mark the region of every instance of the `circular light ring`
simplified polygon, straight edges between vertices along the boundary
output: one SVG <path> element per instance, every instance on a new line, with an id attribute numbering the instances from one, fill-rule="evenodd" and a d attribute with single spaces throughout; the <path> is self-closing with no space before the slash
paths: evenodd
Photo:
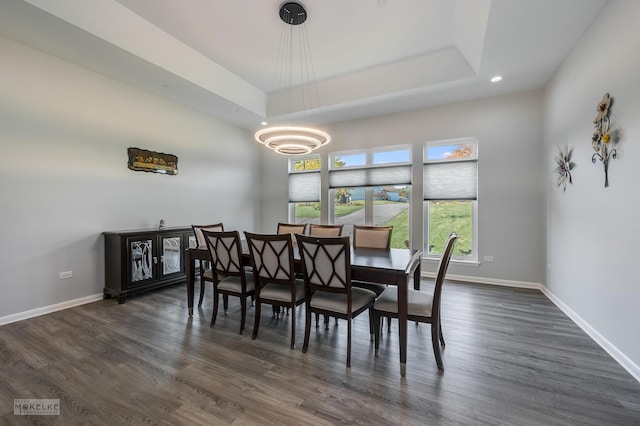
<path id="1" fill-rule="evenodd" d="M 278 146 L 283 145 L 292 145 L 307 146 L 312 149 L 317 149 L 320 145 L 319 141 L 316 139 L 304 136 L 296 135 L 282 135 L 280 136 L 274 136 L 267 139 L 264 144 L 268 147 L 274 149 Z"/>
<path id="2" fill-rule="evenodd" d="M 262 129 L 255 134 L 255 140 L 276 151 L 282 154 L 298 155 L 308 153 L 320 147 L 329 143 L 331 139 L 327 133 L 313 128 L 301 127 L 281 126 L 279 127 L 273 127 Z"/>
<path id="3" fill-rule="evenodd" d="M 259 142 L 264 143 L 267 138 L 275 136 L 290 135 L 288 136 L 297 135 L 304 136 L 316 139 L 320 146 L 324 145 L 330 142 L 331 138 L 327 133 L 317 129 L 305 127 L 280 126 L 278 127 L 268 127 L 256 132 L 255 139 Z"/>
<path id="4" fill-rule="evenodd" d="M 281 144 L 274 148 L 273 147 L 274 151 L 280 154 L 287 155 L 303 155 L 311 153 L 313 150 L 313 148 L 304 145 L 294 144 Z"/>

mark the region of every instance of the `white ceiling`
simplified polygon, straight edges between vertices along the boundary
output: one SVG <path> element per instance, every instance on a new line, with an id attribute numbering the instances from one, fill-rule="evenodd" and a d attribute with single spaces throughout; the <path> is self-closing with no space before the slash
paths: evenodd
<path id="1" fill-rule="evenodd" d="M 607 0 L 302 0 L 309 15 L 306 23 L 296 29 L 304 28 L 308 37 L 319 103 L 304 102 L 298 92 L 282 97 L 287 88 L 276 82 L 278 49 L 284 25 L 278 15 L 280 0 L 0 0 L 0 34 L 116 79 L 249 129 L 256 129 L 265 118 L 272 123 L 283 121 L 312 121 L 317 124 L 341 121 L 543 87 L 605 4 Z M 503 81 L 494 85 L 488 81 L 495 75 L 503 75 Z M 291 86 L 299 86 L 302 81 L 292 76 Z"/>

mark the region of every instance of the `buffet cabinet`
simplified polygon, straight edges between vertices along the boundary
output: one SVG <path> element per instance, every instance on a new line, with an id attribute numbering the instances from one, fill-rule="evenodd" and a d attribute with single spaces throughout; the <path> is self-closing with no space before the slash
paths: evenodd
<path id="1" fill-rule="evenodd" d="M 176 227 L 172 228 L 104 232 L 105 244 L 105 277 L 104 298 L 118 297 L 119 303 L 124 303 L 128 296 L 168 285 L 177 284 L 186 280 L 185 271 L 185 248 L 196 246 L 196 241 L 191 227 Z"/>

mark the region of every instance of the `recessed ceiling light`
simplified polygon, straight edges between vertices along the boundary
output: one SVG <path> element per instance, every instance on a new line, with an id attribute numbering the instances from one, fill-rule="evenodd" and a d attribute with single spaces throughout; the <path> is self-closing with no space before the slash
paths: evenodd
<path id="1" fill-rule="evenodd" d="M 502 76 L 495 76 L 489 80 L 493 83 L 496 83 L 502 80 Z"/>
<path id="2" fill-rule="evenodd" d="M 267 123 L 269 122 L 263 121 L 262 120 L 261 125 L 265 126 L 269 124 Z"/>

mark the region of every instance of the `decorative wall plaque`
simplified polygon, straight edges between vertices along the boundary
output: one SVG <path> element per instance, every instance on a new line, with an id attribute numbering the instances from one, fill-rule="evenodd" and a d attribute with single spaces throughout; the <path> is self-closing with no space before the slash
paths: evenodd
<path id="1" fill-rule="evenodd" d="M 136 148 L 128 148 L 128 168 L 132 170 L 139 171 L 153 172 L 158 173 L 174 175 L 178 173 L 177 165 L 178 157 L 174 155 L 162 153 Z"/>
<path id="2" fill-rule="evenodd" d="M 599 159 L 604 165 L 605 180 L 604 187 L 609 187 L 608 175 L 609 159 L 617 159 L 617 151 L 614 147 L 618 141 L 618 131 L 611 129 L 610 112 L 610 108 L 614 99 L 610 97 L 609 93 L 605 93 L 602 100 L 598 103 L 597 110 L 597 117 L 593 120 L 594 126 L 594 132 L 592 138 L 592 146 L 595 152 L 592 156 L 592 162 L 595 163 Z"/>

